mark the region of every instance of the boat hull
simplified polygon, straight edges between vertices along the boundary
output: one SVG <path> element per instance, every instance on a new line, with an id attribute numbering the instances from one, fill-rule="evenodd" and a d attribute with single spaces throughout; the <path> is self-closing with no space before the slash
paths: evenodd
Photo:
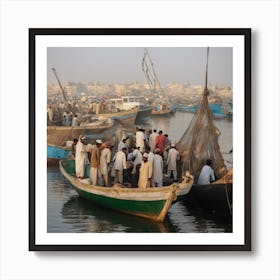
<path id="1" fill-rule="evenodd" d="M 214 118 L 218 119 L 219 118 L 231 118 L 232 116 L 232 114 L 226 113 L 225 112 L 223 109 L 222 104 L 218 103 L 210 103 L 209 106 L 213 114 Z M 183 112 L 196 113 L 198 109 L 198 105 L 194 105 L 190 106 L 186 105 L 179 105 L 177 108 L 177 110 Z"/>
<path id="2" fill-rule="evenodd" d="M 151 115 L 156 116 L 168 115 L 172 112 L 171 111 L 170 109 L 165 109 L 167 110 L 153 110 L 151 113 Z"/>
<path id="3" fill-rule="evenodd" d="M 140 109 L 138 112 L 136 116 L 135 122 L 136 124 L 146 122 L 148 121 L 150 116 L 153 109 L 152 107 L 148 107 L 150 108 Z"/>
<path id="4" fill-rule="evenodd" d="M 109 117 L 115 121 L 117 121 L 123 125 L 125 126 L 128 125 L 134 125 L 135 123 L 136 117 L 139 110 L 140 109 L 134 109 L 132 110 L 122 111 L 114 113 L 111 113 L 99 114 L 95 116 L 101 117 L 99 116 L 105 117 Z"/>
<path id="5" fill-rule="evenodd" d="M 193 184 L 193 185 L 188 197 L 190 199 L 195 199 L 198 203 L 201 208 L 209 209 L 214 210 L 227 210 L 232 211 L 232 183 L 228 183 L 226 184 L 213 184 L 203 185 Z"/>
<path id="6" fill-rule="evenodd" d="M 138 189 L 140 188 L 127 188 L 119 184 L 115 185 L 112 187 L 103 187 L 90 185 L 85 183 L 71 175 L 74 173 L 74 161 L 70 160 L 60 161 L 60 169 L 62 173 L 68 181 L 70 183 L 80 196 L 92 202 L 97 205 L 117 211 L 150 219 L 156 221 L 162 222 L 172 204 L 177 198 L 177 189 L 183 189 L 184 186 L 190 190 L 192 183 L 192 179 L 188 183 L 180 184 L 174 184 L 170 186 L 158 188 Z M 86 174 L 89 171 L 87 167 Z"/>
<path id="7" fill-rule="evenodd" d="M 57 165 L 58 163 L 61 159 L 65 159 L 70 156 L 71 152 L 71 150 L 66 148 L 53 145 L 48 145 L 47 148 L 47 164 L 50 165 Z"/>
<path id="8" fill-rule="evenodd" d="M 87 137 L 96 139 L 101 138 L 104 131 L 110 130 L 113 126 L 113 124 L 108 124 L 97 127 L 92 127 L 88 126 L 76 127 L 54 126 L 48 126 L 47 129 L 47 138 L 48 144 L 56 145 L 57 146 L 61 146 L 65 145 L 66 141 L 72 140 L 75 138 L 79 138 L 80 134 L 88 136 Z"/>

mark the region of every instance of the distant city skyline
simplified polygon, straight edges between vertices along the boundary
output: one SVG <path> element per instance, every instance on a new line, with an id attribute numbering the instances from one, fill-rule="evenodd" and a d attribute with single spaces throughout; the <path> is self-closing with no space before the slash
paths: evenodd
<path id="1" fill-rule="evenodd" d="M 142 70 L 142 61 L 144 53 L 144 48 L 121 47 L 95 47 L 91 48 L 87 47 L 47 47 L 47 80 L 51 83 L 57 83 L 51 68 L 55 68 L 62 83 L 69 82 L 80 82 L 85 83 L 89 82 L 110 83 L 131 83 L 136 82 L 143 83 L 147 83 L 145 76 Z M 162 86 L 172 82 L 186 84 L 204 84 L 205 78 L 206 56 L 206 47 L 200 47 L 172 48 L 162 47 L 153 47 L 148 49 L 151 58 L 154 64 L 154 67 Z M 217 85 L 232 86 L 233 62 L 233 49 L 230 47 L 212 47 L 209 52 L 208 81 L 209 84 Z"/>

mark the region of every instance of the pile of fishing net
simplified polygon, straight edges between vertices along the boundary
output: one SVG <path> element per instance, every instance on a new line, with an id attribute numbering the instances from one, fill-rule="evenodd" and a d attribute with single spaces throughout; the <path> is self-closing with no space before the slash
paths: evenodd
<path id="1" fill-rule="evenodd" d="M 194 177 L 196 182 L 202 168 L 205 164 L 207 159 L 212 159 L 212 168 L 213 168 L 217 179 L 222 178 L 227 172 L 218 142 L 218 138 L 220 134 L 219 130 L 215 127 L 211 110 L 208 103 L 208 97 L 209 93 L 206 87 L 205 89 L 197 111 L 194 115 L 188 127 L 178 143 L 177 146 L 181 154 L 182 175 L 184 175 L 189 170 Z"/>

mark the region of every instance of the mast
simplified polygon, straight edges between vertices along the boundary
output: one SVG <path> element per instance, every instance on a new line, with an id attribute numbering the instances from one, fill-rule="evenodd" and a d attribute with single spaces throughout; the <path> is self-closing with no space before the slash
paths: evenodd
<path id="1" fill-rule="evenodd" d="M 155 71 L 153 62 L 150 56 L 147 48 L 144 48 L 144 56 L 142 62 L 142 69 L 144 73 L 148 83 L 151 91 L 155 91 L 157 87 L 158 87 L 161 93 L 165 95 L 165 93 L 161 86 L 160 82 Z M 146 59 L 147 56 L 148 62 Z"/>
<path id="2" fill-rule="evenodd" d="M 70 98 L 69 98 L 62 85 L 58 76 L 55 68 L 51 68 L 56 78 L 60 88 L 65 101 L 67 104 L 69 110 L 75 115 L 77 113 L 76 109 L 72 107 Z"/>
<path id="3" fill-rule="evenodd" d="M 197 180 L 201 170 L 207 159 L 211 159 L 213 162 L 213 168 L 218 179 L 224 176 L 226 172 L 226 167 L 219 146 L 218 139 L 220 134 L 213 120 L 213 115 L 209 106 L 208 99 L 209 92 L 208 89 L 208 68 L 209 46 L 207 49 L 207 55 L 204 90 L 198 108 L 185 132 L 182 136 L 177 145 L 182 154 L 182 168 L 183 174 L 188 170 L 190 170 Z"/>
<path id="4" fill-rule="evenodd" d="M 209 51 L 209 47 L 207 47 L 207 57 L 206 68 L 205 79 L 204 94 L 208 96 L 209 95 L 208 86 L 208 65 Z"/>

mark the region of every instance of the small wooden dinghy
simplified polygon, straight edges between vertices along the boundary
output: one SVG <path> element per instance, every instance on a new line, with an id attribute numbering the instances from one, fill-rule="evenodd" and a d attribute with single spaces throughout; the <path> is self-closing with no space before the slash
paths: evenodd
<path id="1" fill-rule="evenodd" d="M 174 183 L 169 186 L 143 189 L 135 188 L 128 188 L 120 184 L 116 184 L 112 187 L 95 186 L 88 183 L 86 179 L 82 180 L 75 177 L 75 160 L 61 160 L 59 163 L 61 172 L 66 179 L 70 183 L 80 196 L 91 201 L 97 205 L 125 213 L 146 218 L 160 222 L 164 221 L 166 215 L 172 204 L 177 201 L 177 196 L 184 195 L 189 192 L 193 183 L 192 176 L 186 176 L 181 183 Z M 86 168 L 86 174 L 89 174 L 89 168 Z"/>
<path id="2" fill-rule="evenodd" d="M 65 159 L 69 157 L 71 153 L 71 147 L 64 147 L 48 144 L 47 147 L 47 165 L 57 165 L 58 163 L 61 159 Z"/>

